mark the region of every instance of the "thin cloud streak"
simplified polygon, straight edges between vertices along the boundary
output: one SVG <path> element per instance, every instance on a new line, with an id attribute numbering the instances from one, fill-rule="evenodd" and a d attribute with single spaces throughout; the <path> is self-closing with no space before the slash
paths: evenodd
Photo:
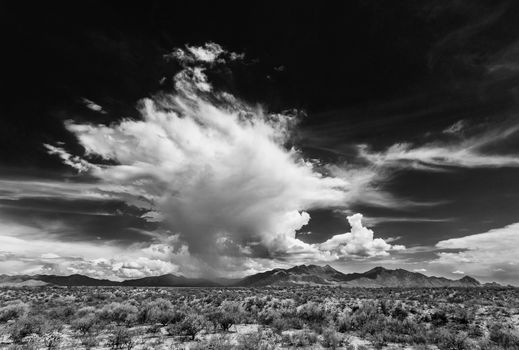
<path id="1" fill-rule="evenodd" d="M 501 127 L 457 141 L 449 142 L 434 142 L 418 146 L 408 143 L 397 143 L 380 152 L 372 151 L 368 145 L 358 145 L 359 157 L 378 167 L 401 168 L 410 168 L 429 171 L 447 171 L 450 167 L 471 168 L 486 168 L 519 167 L 519 155 L 487 154 L 484 148 L 498 144 L 517 134 L 519 130 L 519 124 Z"/>

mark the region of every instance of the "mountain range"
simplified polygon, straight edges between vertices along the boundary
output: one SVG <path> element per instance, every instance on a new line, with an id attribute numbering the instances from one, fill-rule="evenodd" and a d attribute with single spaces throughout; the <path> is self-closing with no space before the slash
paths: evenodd
<path id="1" fill-rule="evenodd" d="M 18 275 L 14 276 L 0 275 L 0 287 L 57 285 L 62 286 L 121 286 L 144 287 L 215 287 L 222 286 L 245 287 L 295 286 L 334 286 L 371 288 L 390 287 L 406 287 L 410 288 L 433 287 L 477 287 L 482 286 L 479 281 L 471 277 L 467 276 L 457 280 L 453 280 L 441 277 L 427 276 L 423 274 L 400 269 L 392 270 L 381 267 L 377 267 L 363 273 L 351 273 L 347 274 L 340 272 L 328 265 L 324 266 L 312 265 L 300 265 L 287 269 L 279 268 L 251 275 L 241 279 L 220 279 L 214 280 L 198 278 L 189 278 L 179 275 L 170 274 L 125 280 L 121 282 L 102 279 L 97 279 L 77 274 L 67 276 L 47 275 Z"/>

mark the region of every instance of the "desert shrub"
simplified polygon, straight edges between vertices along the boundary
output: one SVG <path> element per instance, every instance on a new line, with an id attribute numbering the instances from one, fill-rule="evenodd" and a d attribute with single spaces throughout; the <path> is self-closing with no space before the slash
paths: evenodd
<path id="1" fill-rule="evenodd" d="M 74 315 L 75 311 L 72 305 L 59 305 L 61 306 L 54 307 L 48 310 L 47 314 L 50 318 L 55 319 L 66 321 L 66 320 L 70 319 L 71 316 Z"/>
<path id="2" fill-rule="evenodd" d="M 29 309 L 29 305 L 28 305 L 24 303 L 14 303 L 16 304 L 11 304 L 4 307 L 0 308 L 0 323 L 6 322 L 10 320 L 16 319 L 26 315 Z"/>
<path id="3" fill-rule="evenodd" d="M 472 350 L 468 342 L 468 337 L 467 333 L 463 332 L 453 332 L 449 330 L 444 328 L 440 328 L 435 332 L 434 337 L 434 341 L 437 346 L 440 350 Z"/>
<path id="4" fill-rule="evenodd" d="M 44 346 L 47 350 L 51 350 L 58 349 L 62 341 L 62 336 L 61 332 L 57 331 L 52 331 L 43 335 L 42 340 L 42 342 Z"/>
<path id="5" fill-rule="evenodd" d="M 338 332 L 344 333 L 348 332 L 354 329 L 353 321 L 352 320 L 351 316 L 345 313 L 338 315 L 336 322 L 336 328 Z"/>
<path id="6" fill-rule="evenodd" d="M 94 348 L 98 346 L 98 342 L 97 335 L 95 334 L 88 333 L 86 334 L 85 334 L 80 337 L 80 341 L 84 348 L 87 350 Z"/>
<path id="7" fill-rule="evenodd" d="M 309 302 L 301 305 L 297 308 L 297 316 L 301 319 L 306 321 L 310 323 L 323 323 L 326 317 L 324 308 L 318 304 L 314 302 Z"/>
<path id="8" fill-rule="evenodd" d="M 77 311 L 75 314 L 76 317 L 83 317 L 90 314 L 94 314 L 96 312 L 96 308 L 89 306 L 85 307 L 83 307 L 78 310 Z"/>
<path id="9" fill-rule="evenodd" d="M 290 329 L 295 329 L 300 330 L 304 328 L 306 326 L 305 325 L 304 321 L 297 317 L 283 317 L 283 320 L 286 325 L 287 328 Z"/>
<path id="10" fill-rule="evenodd" d="M 170 301 L 160 298 L 148 303 L 144 306 L 142 314 L 140 319 L 144 322 L 153 324 L 154 323 L 159 323 L 163 325 L 167 325 L 169 323 L 176 323 L 181 321 L 185 317 L 185 313 L 179 310 L 174 310 L 174 308 Z"/>
<path id="11" fill-rule="evenodd" d="M 328 327 L 323 329 L 322 335 L 322 339 L 321 343 L 324 347 L 328 348 L 335 349 L 341 344 L 340 338 L 335 329 L 331 328 L 332 327 Z"/>
<path id="12" fill-rule="evenodd" d="M 281 315 L 278 311 L 268 308 L 266 308 L 261 311 L 258 315 L 258 320 L 260 324 L 267 325 L 271 325 L 274 321 L 276 319 L 281 319 Z"/>
<path id="13" fill-rule="evenodd" d="M 92 331 L 96 325 L 97 321 L 97 319 L 96 315 L 92 314 L 88 314 L 76 319 L 71 322 L 71 328 L 78 331 L 84 335 Z"/>
<path id="14" fill-rule="evenodd" d="M 376 330 L 379 326 L 380 321 L 384 320 L 384 316 L 378 313 L 377 308 L 373 303 L 364 303 L 355 310 L 351 316 L 352 325 L 354 330 L 360 330 L 364 333 L 370 333 Z"/>
<path id="15" fill-rule="evenodd" d="M 238 303 L 225 301 L 218 307 L 218 309 L 208 314 L 208 318 L 215 326 L 220 328 L 225 331 L 228 331 L 232 325 L 239 323 L 243 317 L 243 311 L 241 307 Z"/>
<path id="16" fill-rule="evenodd" d="M 200 332 L 205 328 L 207 323 L 206 319 L 202 316 L 197 314 L 188 314 L 183 320 L 175 324 L 170 324 L 168 327 L 168 332 L 172 335 L 182 335 L 189 336 L 193 340 L 195 339 L 196 335 Z"/>
<path id="17" fill-rule="evenodd" d="M 473 310 L 467 309 L 468 308 L 457 307 L 452 313 L 452 320 L 457 326 L 459 328 L 466 330 L 471 323 L 474 322 L 475 318 L 475 314 Z"/>
<path id="18" fill-rule="evenodd" d="M 472 323 L 468 328 L 468 332 L 470 337 L 475 338 L 479 338 L 484 336 L 484 329 L 482 324 L 475 322 L 477 323 Z"/>
<path id="19" fill-rule="evenodd" d="M 285 345 L 289 346 L 293 346 L 297 348 L 306 347 L 314 344 L 318 341 L 318 337 L 316 333 L 310 330 L 306 329 L 306 330 L 295 332 L 289 332 L 282 335 L 282 341 Z"/>
<path id="20" fill-rule="evenodd" d="M 431 314 L 430 318 L 430 322 L 436 327 L 440 327 L 445 326 L 448 322 L 448 318 L 445 312 L 446 311 L 440 310 Z"/>
<path id="21" fill-rule="evenodd" d="M 108 321 L 115 322 L 119 324 L 121 323 L 132 324 L 136 322 L 138 318 L 138 309 L 133 305 L 126 303 L 120 304 L 122 303 L 113 302 L 101 308 L 100 314 L 100 318 Z"/>
<path id="22" fill-rule="evenodd" d="M 237 346 L 233 349 L 240 350 L 272 350 L 276 349 L 276 342 L 278 339 L 275 334 L 271 333 L 273 331 L 267 330 L 260 330 L 257 332 L 248 334 L 244 334 L 239 337 Z"/>
<path id="23" fill-rule="evenodd" d="M 282 317 L 277 317 L 271 322 L 271 326 L 274 331 L 278 334 L 279 334 L 286 329 L 287 329 L 287 325 Z"/>
<path id="24" fill-rule="evenodd" d="M 114 328 L 111 334 L 108 339 L 108 346 L 112 349 L 124 349 L 128 350 L 132 349 L 135 344 L 132 339 L 132 335 L 130 331 L 126 327 L 122 326 L 119 326 Z"/>
<path id="25" fill-rule="evenodd" d="M 15 321 L 10 328 L 10 336 L 14 343 L 18 343 L 22 341 L 26 337 L 32 334 L 42 335 L 44 328 L 44 321 L 41 317 L 33 316 L 23 316 Z"/>
<path id="26" fill-rule="evenodd" d="M 404 320 L 408 315 L 408 312 L 404 309 L 403 309 L 401 305 L 399 305 L 391 312 L 391 316 L 396 319 L 400 320 Z"/>
<path id="27" fill-rule="evenodd" d="M 205 339 L 200 342 L 190 345 L 189 350 L 227 350 L 235 348 L 229 340 L 225 337 L 220 336 L 215 336 L 210 339 Z"/>
<path id="28" fill-rule="evenodd" d="M 519 349 L 519 335 L 511 329 L 505 325 L 499 324 L 494 324 L 489 327 L 489 339 L 496 344 L 506 349 Z"/>
<path id="29" fill-rule="evenodd" d="M 224 331 L 228 331 L 233 324 L 237 323 L 237 319 L 232 314 L 228 314 L 221 310 L 217 310 L 212 312 L 207 315 L 208 320 L 212 322 L 214 324 L 215 328 L 220 328 Z"/>

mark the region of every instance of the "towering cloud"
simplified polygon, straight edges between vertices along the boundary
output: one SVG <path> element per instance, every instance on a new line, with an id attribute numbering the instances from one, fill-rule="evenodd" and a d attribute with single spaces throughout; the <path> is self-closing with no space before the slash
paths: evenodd
<path id="1" fill-rule="evenodd" d="M 149 210 L 146 219 L 163 221 L 188 247 L 190 253 L 212 266 L 217 266 L 222 257 L 251 257 L 284 258 L 290 255 L 306 256 L 318 259 L 338 259 L 350 256 L 367 256 L 382 255 L 395 248 L 381 239 L 373 239 L 373 232 L 361 226 L 360 216 L 349 217 L 353 232 L 334 237 L 322 245 L 310 245 L 296 238 L 296 231 L 308 223 L 310 217 L 306 210 L 318 208 L 346 206 L 360 194 L 359 184 L 371 174 L 360 171 L 338 171 L 304 158 L 297 149 L 287 146 L 297 119 L 295 115 L 269 114 L 258 108 L 253 108 L 226 93 L 214 92 L 204 70 L 217 62 L 224 62 L 229 55 L 215 43 L 204 47 L 180 49 L 171 56 L 179 59 L 185 68 L 174 77 L 176 91 L 141 101 L 141 120 L 126 119 L 111 125 L 79 124 L 71 121 L 66 124 L 69 131 L 76 135 L 86 152 L 85 157 L 72 156 L 64 149 L 48 145 L 49 152 L 60 156 L 65 163 L 81 171 L 88 171 L 99 180 L 99 191 Z M 93 163 L 91 155 L 112 161 L 111 165 Z"/>

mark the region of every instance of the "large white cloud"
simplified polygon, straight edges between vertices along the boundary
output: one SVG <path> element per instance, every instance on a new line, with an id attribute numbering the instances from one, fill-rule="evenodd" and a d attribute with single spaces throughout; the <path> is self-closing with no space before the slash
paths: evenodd
<path id="1" fill-rule="evenodd" d="M 432 261 L 433 265 L 442 272 L 462 271 L 466 274 L 473 275 L 486 280 L 496 280 L 506 282 L 516 282 L 519 278 L 518 266 L 519 242 L 519 222 L 502 228 L 493 229 L 487 232 L 439 241 L 435 247 L 446 251 L 441 252 L 436 260 Z"/>
<path id="2" fill-rule="evenodd" d="M 190 253 L 214 267 L 222 262 L 221 256 L 270 257 L 282 257 L 305 254 L 310 258 L 323 259 L 382 255 L 395 248 L 380 239 L 373 239 L 373 232 L 361 226 L 360 216 L 349 217 L 353 232 L 338 236 L 321 246 L 307 244 L 296 238 L 296 231 L 308 223 L 310 219 L 307 210 L 330 207 L 344 207 L 366 194 L 373 174 L 369 169 L 346 170 L 323 166 L 304 158 L 297 149 L 286 147 L 297 118 L 291 115 L 269 114 L 258 108 L 253 108 L 226 93 L 214 93 L 201 67 L 187 67 L 175 76 L 176 91 L 168 95 L 162 95 L 141 101 L 142 120 L 125 120 L 108 126 L 67 122 L 67 129 L 75 134 L 86 151 L 86 158 L 72 156 L 62 148 L 48 145 L 49 152 L 60 156 L 65 163 L 81 171 L 87 171 L 100 180 L 97 185 L 101 192 L 154 211 L 148 216 L 154 220 L 161 219 L 187 244 Z M 176 51 L 175 56 L 191 64 L 198 61 L 212 64 L 222 52 L 218 47 L 209 47 Z M 90 154 L 114 161 L 115 165 L 93 164 L 87 160 Z"/>

